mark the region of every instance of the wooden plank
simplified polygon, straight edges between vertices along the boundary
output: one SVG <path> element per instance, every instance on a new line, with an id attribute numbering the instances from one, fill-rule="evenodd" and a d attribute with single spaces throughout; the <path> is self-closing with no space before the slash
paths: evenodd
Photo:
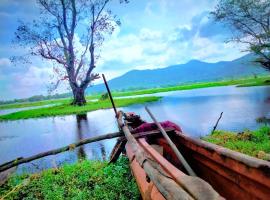
<path id="1" fill-rule="evenodd" d="M 150 179 L 155 185 L 158 189 L 161 194 L 165 197 L 165 199 L 177 200 L 184 199 L 195 199 L 191 196 L 185 191 L 166 173 L 156 162 L 151 159 L 148 158 L 146 152 L 140 147 L 138 143 L 134 137 L 130 132 L 127 126 L 127 125 L 124 124 L 122 120 L 123 114 L 122 112 L 118 112 L 118 124 L 120 128 L 121 128 L 125 135 L 129 145 L 133 152 L 137 161 L 144 170 L 147 175 Z M 146 177 L 141 177 L 144 178 Z"/>
<path id="2" fill-rule="evenodd" d="M 114 147 L 110 156 L 110 162 L 108 163 L 115 163 L 119 157 L 120 155 L 123 151 L 125 147 L 126 142 L 126 138 L 125 137 L 120 137 Z M 161 135 L 161 134 L 160 130 L 151 130 L 153 131 L 142 132 L 133 134 L 133 135 L 136 139 L 144 137 L 147 137 Z M 165 130 L 167 133 L 171 133 L 175 131 L 175 129 L 171 128 L 165 128 Z"/>
<path id="3" fill-rule="evenodd" d="M 172 141 L 166 132 L 161 125 L 156 119 L 149 109 L 148 107 L 145 107 L 146 110 L 150 116 L 157 126 L 168 143 L 174 152 L 177 157 L 181 162 L 184 167 L 191 176 L 196 176 L 195 172 L 193 170 L 187 162 L 186 160 L 177 148 L 175 144 Z"/>

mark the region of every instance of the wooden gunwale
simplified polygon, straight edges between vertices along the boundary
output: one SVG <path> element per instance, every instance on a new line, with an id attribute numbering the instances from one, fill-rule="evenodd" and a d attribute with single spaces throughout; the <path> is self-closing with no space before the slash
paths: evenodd
<path id="1" fill-rule="evenodd" d="M 208 182 L 223 196 L 229 199 L 269 199 L 270 195 L 270 163 L 266 161 L 251 157 L 238 152 L 233 151 L 220 146 L 197 139 L 192 138 L 186 135 L 176 131 L 176 133 L 171 135 L 173 141 L 183 154 L 199 176 Z M 163 145 L 169 153 L 171 151 L 162 138 L 156 140 L 159 145 Z M 176 159 L 172 156 L 173 161 Z"/>
<path id="2" fill-rule="evenodd" d="M 205 157 L 210 158 L 217 163 L 227 167 L 236 172 L 260 183 L 263 185 L 270 187 L 270 162 L 255 158 L 235 151 L 201 140 L 192 138 L 186 135 L 178 133 L 179 138 L 180 139 L 176 141 L 179 142 L 195 152 L 199 152 L 201 154 L 205 155 Z M 254 170 L 257 172 L 255 177 Z M 239 164 L 234 165 L 236 161 Z M 268 179 L 264 178 L 268 177 Z"/>

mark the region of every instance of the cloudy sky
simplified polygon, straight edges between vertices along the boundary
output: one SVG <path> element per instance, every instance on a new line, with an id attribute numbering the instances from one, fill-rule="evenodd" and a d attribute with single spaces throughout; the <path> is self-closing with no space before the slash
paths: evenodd
<path id="1" fill-rule="evenodd" d="M 115 3 L 110 5 L 115 14 L 117 14 L 121 21 L 121 26 L 104 43 L 101 54 L 101 58 L 97 64 L 96 72 L 105 73 L 108 79 L 121 75 L 130 70 L 135 69 L 151 69 L 169 66 L 175 64 L 185 63 L 192 59 L 197 59 L 208 62 L 215 62 L 223 60 L 232 60 L 243 55 L 238 45 L 224 42 L 229 36 L 229 31 L 225 29 L 222 25 L 214 23 L 209 14 L 209 11 L 213 10 L 216 4 L 216 0 L 130 0 L 130 4 L 122 5 Z M 32 64 L 22 65 L 15 65 L 10 62 L 9 58 L 25 50 L 15 48 L 11 44 L 18 23 L 18 19 L 25 21 L 30 21 L 38 17 L 39 11 L 34 0 L 0 0 L 0 100 L 27 97 L 38 94 L 47 94 L 48 84 L 51 78 L 52 68 L 50 64 L 38 59 L 33 60 Z"/>

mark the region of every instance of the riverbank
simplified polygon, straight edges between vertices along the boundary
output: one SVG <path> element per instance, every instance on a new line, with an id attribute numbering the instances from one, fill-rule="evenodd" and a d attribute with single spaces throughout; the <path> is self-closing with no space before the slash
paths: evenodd
<path id="1" fill-rule="evenodd" d="M 190 84 L 180 85 L 168 87 L 156 88 L 140 90 L 135 91 L 123 92 L 113 92 L 113 96 L 117 97 L 124 96 L 141 95 L 148 94 L 152 94 L 156 93 L 173 91 L 184 90 L 189 90 L 196 89 L 213 87 L 226 86 L 235 85 L 238 87 L 255 86 L 259 86 L 270 85 L 268 81 L 269 79 L 270 81 L 270 76 L 261 76 L 263 77 L 251 78 L 246 78 L 234 80 L 224 80 L 212 82 L 203 82 Z"/>
<path id="2" fill-rule="evenodd" d="M 86 160 L 72 165 L 68 165 L 58 168 L 46 170 L 38 174 L 13 175 L 4 185 L 0 187 L 0 199 L 57 199 L 85 199 L 108 200 L 114 199 L 131 200 L 135 200 L 139 199 L 140 194 L 135 181 L 131 174 L 128 164 L 128 158 L 121 157 L 115 164 L 109 164 L 106 162 Z"/>
<path id="3" fill-rule="evenodd" d="M 168 87 L 164 87 L 148 89 L 139 90 L 123 92 L 112 92 L 113 96 L 116 97 L 133 96 L 137 95 L 152 94 L 162 92 L 174 91 L 183 90 L 189 90 L 203 88 L 213 87 L 224 86 L 235 85 L 239 87 L 260 86 L 266 85 L 270 85 L 270 77 L 268 76 L 260 76 L 262 77 L 253 78 L 255 77 L 250 78 L 246 78 L 234 80 L 224 80 L 212 82 L 206 82 L 187 84 Z M 27 107 L 42 106 L 52 104 L 67 104 L 69 103 L 73 100 L 69 98 L 65 98 L 67 99 L 58 99 L 42 101 L 11 104 L 6 104 L 0 105 L 0 110 L 6 109 L 21 108 Z M 92 95 L 85 97 L 89 101 L 95 99 L 99 99 L 101 96 L 101 94 L 95 94 L 97 95 Z"/>
<path id="4" fill-rule="evenodd" d="M 220 130 L 216 131 L 212 134 L 202 138 L 203 140 L 222 146 L 232 150 L 240 152 L 251 156 L 270 161 L 270 126 L 263 126 L 258 129 L 253 131 L 247 130 L 244 131 L 240 133 L 225 131 Z"/>
<path id="5" fill-rule="evenodd" d="M 54 106 L 35 109 L 27 110 L 20 111 L 4 115 L 0 115 L 0 121 L 9 120 L 17 120 L 21 119 L 38 118 L 42 117 L 61 116 L 75 114 L 83 114 L 92 111 L 100 109 L 104 109 L 111 108 L 112 106 L 110 101 L 108 100 L 101 100 L 99 101 L 93 102 L 89 102 L 84 106 L 75 106 L 71 105 L 68 103 Z M 143 97 L 131 98 L 115 99 L 115 103 L 117 107 L 122 107 L 129 106 L 135 104 L 142 104 L 144 103 L 157 101 L 162 97 L 158 97 L 152 96 L 154 97 Z"/>

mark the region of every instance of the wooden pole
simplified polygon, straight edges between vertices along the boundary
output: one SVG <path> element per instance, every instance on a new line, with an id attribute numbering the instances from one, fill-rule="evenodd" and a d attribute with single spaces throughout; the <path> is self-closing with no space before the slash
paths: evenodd
<path id="1" fill-rule="evenodd" d="M 110 100 L 112 104 L 115 114 L 116 116 L 117 114 L 117 110 L 113 100 L 112 95 L 110 89 L 108 85 L 104 74 L 102 74 L 103 80 L 105 84 L 106 88 L 110 98 Z"/>
<path id="2" fill-rule="evenodd" d="M 196 176 L 195 172 L 192 169 L 187 162 L 183 156 L 179 151 L 176 146 L 169 137 L 165 130 L 163 128 L 153 115 L 149 109 L 148 107 L 145 107 L 146 110 L 152 119 L 158 127 L 164 137 L 167 141 L 170 146 L 173 150 L 176 155 L 183 165 L 184 167 L 191 176 Z"/>
<path id="3" fill-rule="evenodd" d="M 123 136 L 123 133 L 117 132 L 113 133 L 111 133 L 103 135 L 97 136 L 79 141 L 79 142 L 72 144 L 59 148 L 45 152 L 40 153 L 30 157 L 16 159 L 7 163 L 1 165 L 0 170 L 0 172 L 2 172 L 15 166 L 35 160 L 43 157 L 51 155 L 55 155 L 66 151 L 73 150 L 73 149 L 82 145 L 86 144 L 103 140 L 107 139 L 111 139 L 117 137 Z"/>
<path id="4" fill-rule="evenodd" d="M 144 170 L 147 175 L 150 179 L 155 185 L 159 191 L 165 198 L 166 199 L 174 200 L 187 199 L 193 199 L 193 197 L 191 196 L 174 181 L 160 166 L 160 165 L 153 160 L 148 157 L 147 156 L 146 152 L 141 148 L 136 140 L 132 134 L 131 134 L 127 125 L 123 123 L 122 118 L 123 113 L 122 112 L 118 112 L 118 117 L 117 121 L 119 126 L 123 131 L 128 142 L 131 148 L 135 155 L 135 157 L 137 161 Z"/>
<path id="5" fill-rule="evenodd" d="M 213 128 L 212 132 L 210 133 L 213 134 L 216 129 L 221 118 L 222 118 L 223 113 L 222 111 L 214 127 Z"/>

